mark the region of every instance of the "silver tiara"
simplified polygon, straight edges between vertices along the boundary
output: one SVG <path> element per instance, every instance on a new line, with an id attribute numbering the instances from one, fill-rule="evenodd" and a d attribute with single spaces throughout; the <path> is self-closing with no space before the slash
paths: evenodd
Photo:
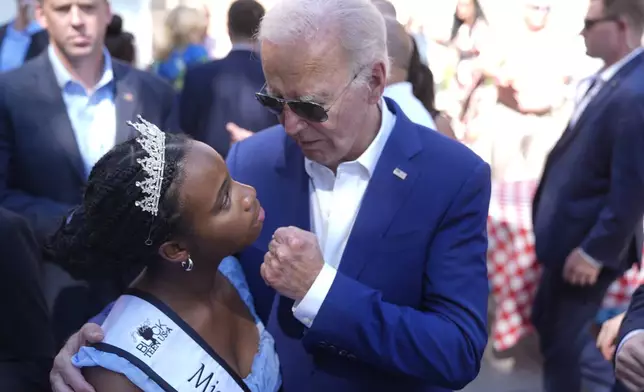
<path id="1" fill-rule="evenodd" d="M 149 156 L 137 159 L 137 161 L 142 167 L 145 173 L 145 179 L 142 181 L 137 181 L 135 186 L 140 187 L 144 195 L 143 199 L 135 202 L 136 206 L 140 207 L 143 211 L 148 212 L 155 216 L 157 215 L 164 173 L 165 163 L 165 134 L 155 125 L 138 116 L 139 122 L 135 123 L 129 121 L 126 123 L 136 129 L 141 134 L 136 140 Z"/>

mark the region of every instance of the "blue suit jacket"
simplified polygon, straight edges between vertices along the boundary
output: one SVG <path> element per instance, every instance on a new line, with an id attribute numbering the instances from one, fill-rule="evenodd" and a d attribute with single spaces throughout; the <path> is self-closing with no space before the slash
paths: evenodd
<path id="1" fill-rule="evenodd" d="M 562 268 L 566 258 L 577 247 L 584 249 L 590 256 L 603 263 L 607 269 L 624 270 L 642 257 L 642 219 L 644 212 L 644 55 L 640 54 L 624 66 L 596 95 L 573 127 L 568 127 L 548 157 L 543 175 L 533 201 L 533 218 L 537 257 L 540 262 L 553 268 Z"/>
<path id="2" fill-rule="evenodd" d="M 20 68 L 0 75 L 0 206 L 27 217 L 40 242 L 61 224 L 62 218 L 71 207 L 80 204 L 86 181 L 81 155 L 48 54 L 44 52 Z M 116 143 L 123 142 L 134 135 L 133 130 L 125 123 L 140 114 L 153 123 L 165 126 L 170 120 L 175 94 L 169 85 L 153 75 L 134 69 L 113 59 L 117 130 Z"/>
<path id="3" fill-rule="evenodd" d="M 266 83 L 258 53 L 247 50 L 233 50 L 227 57 L 194 67 L 188 70 L 180 100 L 180 128 L 195 139 L 210 145 L 224 157 L 227 156 L 230 146 L 230 136 L 225 127 L 228 122 L 233 122 L 243 128 L 253 131 L 258 131 L 277 124 L 278 118 L 259 104 L 254 95 Z"/>
<path id="4" fill-rule="evenodd" d="M 488 289 L 486 262 L 486 224 L 490 194 L 490 174 L 488 165 L 466 147 L 410 121 L 393 101 L 386 99 L 387 105 L 397 115 L 396 123 L 366 191 L 334 283 L 312 327 L 308 330 L 291 315 L 293 301 L 275 294 L 260 278 L 259 268 L 273 232 L 279 227 L 293 225 L 309 231 L 309 179 L 304 168 L 304 157 L 296 143 L 286 135 L 281 126 L 276 126 L 233 146 L 228 158 L 229 171 L 236 180 L 254 186 L 267 214 L 263 230 L 257 241 L 238 256 L 245 271 L 259 315 L 268 321 L 268 329 L 274 336 L 282 367 L 284 390 L 288 392 L 309 391 L 442 391 L 462 388 L 477 376 L 487 339 L 486 325 Z M 404 181 L 392 173 L 396 167 L 408 174 Z"/>

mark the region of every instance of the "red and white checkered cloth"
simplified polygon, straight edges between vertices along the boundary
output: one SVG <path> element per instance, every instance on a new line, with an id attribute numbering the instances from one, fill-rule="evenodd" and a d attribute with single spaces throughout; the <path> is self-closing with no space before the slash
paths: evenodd
<path id="1" fill-rule="evenodd" d="M 488 223 L 488 272 L 492 293 L 496 306 L 496 311 L 492 334 L 493 345 L 496 350 L 501 351 L 511 348 L 526 334 L 532 331 L 530 320 L 530 314 L 540 275 L 540 266 L 536 260 L 531 219 L 531 201 L 537 185 L 536 181 L 493 183 Z M 635 266 L 620 279 L 612 284 L 607 293 L 603 305 L 606 309 L 627 306 L 632 294 L 638 286 L 644 282 L 644 270 Z"/>

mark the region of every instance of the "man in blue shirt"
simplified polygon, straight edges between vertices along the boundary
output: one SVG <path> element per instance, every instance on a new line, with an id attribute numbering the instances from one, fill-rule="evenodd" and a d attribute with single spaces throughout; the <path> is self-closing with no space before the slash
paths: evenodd
<path id="1" fill-rule="evenodd" d="M 0 72 L 8 71 L 19 67 L 25 62 L 38 55 L 47 47 L 48 41 L 48 34 L 37 21 L 33 20 L 33 14 L 32 7 L 29 0 L 16 0 L 17 6 L 17 13 L 16 18 L 4 25 L 0 26 Z"/>

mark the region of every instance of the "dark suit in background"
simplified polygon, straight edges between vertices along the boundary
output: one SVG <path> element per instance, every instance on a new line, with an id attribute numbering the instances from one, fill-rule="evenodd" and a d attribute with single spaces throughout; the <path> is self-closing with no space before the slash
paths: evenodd
<path id="1" fill-rule="evenodd" d="M 644 56 L 639 54 L 626 63 L 613 77 L 603 84 L 573 126 L 568 127 L 548 157 L 542 178 L 534 198 L 533 219 L 537 257 L 544 268 L 533 311 L 533 322 L 540 335 L 541 348 L 545 361 L 544 367 L 545 387 L 547 392 L 579 391 L 582 377 L 604 391 L 613 381 L 612 365 L 603 359 L 590 335 L 589 327 L 599 309 L 609 285 L 634 263 L 640 260 L 642 239 L 642 218 L 644 207 Z M 563 280 L 562 272 L 566 259 L 575 248 L 580 248 L 603 266 L 596 284 L 591 286 L 574 286 Z"/>
<path id="2" fill-rule="evenodd" d="M 0 391 L 15 392 L 39 392 L 48 390 L 48 376 L 54 355 L 54 343 L 48 311 L 42 291 L 40 275 L 41 270 L 39 249 L 26 220 L 18 215 L 0 207 L 0 244 L 2 251 L 0 258 L 0 313 L 2 322 L 0 322 Z"/>
<path id="3" fill-rule="evenodd" d="M 42 53 L 47 47 L 49 43 L 49 38 L 48 34 L 46 30 L 42 30 L 32 35 L 31 36 L 31 41 L 27 50 L 25 56 L 24 63 L 34 58 Z M 10 24 L 8 23 L 0 26 L 0 49 L 6 37 L 7 31 Z"/>
<path id="4" fill-rule="evenodd" d="M 227 122 L 232 122 L 243 128 L 253 131 L 258 131 L 277 124 L 278 118 L 257 102 L 254 94 L 260 90 L 265 82 L 259 54 L 242 48 L 234 48 L 227 57 L 194 67 L 187 72 L 180 100 L 180 129 L 195 139 L 210 145 L 220 153 L 223 157 L 227 156 L 230 146 L 230 136 L 226 128 Z"/>
<path id="5" fill-rule="evenodd" d="M 75 206 L 80 204 L 87 177 L 85 165 L 58 81 L 49 56 L 49 51 L 45 51 L 42 55 L 27 63 L 23 67 L 0 75 L 0 205 L 27 218 L 41 243 L 59 227 L 64 216 Z M 175 93 L 169 85 L 152 75 L 112 60 L 114 97 L 116 120 L 115 145 L 134 136 L 136 131 L 125 123 L 140 114 L 149 121 L 162 127 L 171 120 Z M 75 284 L 66 276 L 48 274 L 45 279 L 47 299 L 53 302 L 53 317 L 56 339 L 59 344 L 106 304 L 114 300 L 120 292 L 118 286 L 113 286 L 115 277 L 90 283 L 88 288 L 79 286 L 64 289 L 57 295 L 64 281 Z M 48 264 L 46 272 L 52 272 Z"/>

